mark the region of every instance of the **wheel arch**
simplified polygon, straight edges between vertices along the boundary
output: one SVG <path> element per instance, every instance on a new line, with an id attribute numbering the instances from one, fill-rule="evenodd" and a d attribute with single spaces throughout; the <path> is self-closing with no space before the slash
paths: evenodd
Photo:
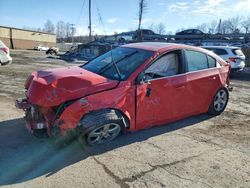
<path id="1" fill-rule="evenodd" d="M 130 120 L 128 116 L 121 110 L 116 108 L 101 108 L 103 109 L 98 109 L 90 111 L 82 116 L 80 120 L 80 121 L 84 118 L 89 115 L 93 115 L 97 113 L 108 113 L 112 111 L 114 111 L 119 118 L 120 118 L 123 125 L 125 129 L 129 129 L 130 127 Z"/>

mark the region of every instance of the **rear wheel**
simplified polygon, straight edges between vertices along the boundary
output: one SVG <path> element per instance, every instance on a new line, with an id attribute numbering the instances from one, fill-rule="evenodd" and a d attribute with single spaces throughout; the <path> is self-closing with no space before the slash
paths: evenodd
<path id="1" fill-rule="evenodd" d="M 214 97 L 212 103 L 211 101 L 210 107 L 208 112 L 209 114 L 218 115 L 222 113 L 226 107 L 228 102 L 229 96 L 228 90 L 224 88 L 220 89 L 216 92 L 216 93 Z"/>

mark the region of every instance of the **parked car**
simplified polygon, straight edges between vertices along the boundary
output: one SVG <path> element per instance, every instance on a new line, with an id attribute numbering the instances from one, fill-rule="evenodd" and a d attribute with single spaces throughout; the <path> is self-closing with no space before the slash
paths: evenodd
<path id="1" fill-rule="evenodd" d="M 0 40 L 0 64 L 2 65 L 6 65 L 11 63 L 12 62 L 12 58 L 10 56 L 10 51 L 8 47 Z"/>
<path id="2" fill-rule="evenodd" d="M 134 32 L 132 31 L 130 32 L 124 32 L 117 35 L 117 40 L 121 42 L 130 41 L 132 41 L 134 36 Z"/>
<path id="3" fill-rule="evenodd" d="M 46 54 L 49 54 L 54 55 L 52 54 L 57 55 L 59 51 L 59 48 L 53 47 L 51 48 L 49 48 L 46 52 Z"/>
<path id="4" fill-rule="evenodd" d="M 230 63 L 231 67 L 231 71 L 233 72 L 242 71 L 245 67 L 245 56 L 241 50 L 242 49 L 238 47 L 226 46 L 204 46 L 202 47 L 213 52 L 218 55 L 225 61 L 229 63 Z"/>
<path id="5" fill-rule="evenodd" d="M 136 30 L 134 33 L 133 40 L 138 40 L 138 39 L 140 36 L 141 34 L 142 39 L 140 40 L 165 40 L 165 37 L 163 35 L 157 34 L 151 30 L 147 29 L 143 29 L 139 30 Z"/>
<path id="6" fill-rule="evenodd" d="M 37 45 L 39 46 L 35 46 L 34 49 L 35 50 L 42 51 L 46 51 L 50 48 L 49 47 L 41 45 Z"/>
<path id="7" fill-rule="evenodd" d="M 176 33 L 177 37 L 174 39 L 179 40 L 194 39 L 204 39 L 208 38 L 208 34 L 205 33 L 197 29 L 186 29 L 188 30 L 184 30 L 180 32 L 178 32 Z M 186 36 L 190 35 L 190 39 L 189 37 L 187 38 L 179 37 L 177 36 L 181 36 L 183 35 L 188 35 Z"/>
<path id="8" fill-rule="evenodd" d="M 229 81 L 228 76 L 230 66 L 218 56 L 211 52 L 197 47 L 167 43 L 156 43 L 140 43 L 128 44 L 114 49 L 96 58 L 81 66 L 69 67 L 45 70 L 34 72 L 29 76 L 25 84 L 26 93 L 26 98 L 17 100 L 15 105 L 25 111 L 25 118 L 27 126 L 35 135 L 39 135 L 43 131 L 50 136 L 60 134 L 64 134 L 70 130 L 77 130 L 81 136 L 85 139 L 88 144 L 93 145 L 104 143 L 117 137 L 121 131 L 134 131 L 175 121 L 190 116 L 207 112 L 211 114 L 218 115 L 223 112 L 226 107 L 229 95 L 228 92 Z"/>

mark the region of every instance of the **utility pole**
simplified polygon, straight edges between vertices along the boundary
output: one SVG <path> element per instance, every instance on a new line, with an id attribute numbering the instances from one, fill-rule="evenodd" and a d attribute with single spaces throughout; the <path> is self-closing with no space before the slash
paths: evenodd
<path id="1" fill-rule="evenodd" d="M 74 34 L 75 24 L 69 24 L 71 29 L 72 34 L 71 32 L 72 41 L 72 45 L 74 42 Z"/>
<path id="2" fill-rule="evenodd" d="M 221 24 L 222 20 L 221 19 L 219 20 L 218 31 L 216 32 L 221 33 Z"/>
<path id="3" fill-rule="evenodd" d="M 91 19 L 91 0 L 89 0 L 89 40 L 91 43 L 92 39 L 92 32 Z"/>
<path id="4" fill-rule="evenodd" d="M 142 17 L 146 7 L 146 0 L 139 0 L 139 13 L 138 17 L 139 15 L 139 20 L 137 34 L 137 40 L 141 41 L 143 37 L 142 35 L 141 26 Z"/>

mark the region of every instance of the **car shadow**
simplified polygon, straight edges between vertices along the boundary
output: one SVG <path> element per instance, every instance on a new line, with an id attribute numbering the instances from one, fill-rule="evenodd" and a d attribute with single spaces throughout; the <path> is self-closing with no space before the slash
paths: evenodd
<path id="1" fill-rule="evenodd" d="M 0 122 L 0 185 L 7 185 L 24 182 L 44 175 L 47 177 L 55 173 L 68 166 L 92 156 L 104 153 L 111 150 L 137 142 L 141 142 L 146 140 L 149 138 L 170 132 L 193 125 L 197 123 L 213 117 L 208 115 L 201 115 L 189 118 L 164 126 L 160 126 L 132 133 L 123 134 L 113 141 L 105 144 L 93 147 L 87 146 L 80 138 L 76 139 L 61 140 L 62 137 L 41 139 L 36 138 L 27 131 L 24 125 L 25 123 L 23 119 L 16 119 Z"/>
<path id="2" fill-rule="evenodd" d="M 236 73 L 231 73 L 230 78 L 230 80 L 234 80 L 245 81 L 250 81 L 250 73 L 238 72 L 234 72 Z"/>

